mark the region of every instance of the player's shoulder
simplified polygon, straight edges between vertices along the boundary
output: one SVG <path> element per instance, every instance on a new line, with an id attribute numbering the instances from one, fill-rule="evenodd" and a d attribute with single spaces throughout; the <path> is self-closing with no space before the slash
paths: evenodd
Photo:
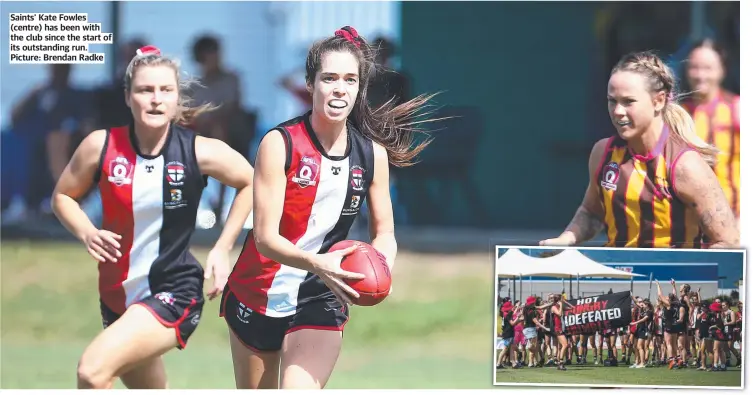
<path id="1" fill-rule="evenodd" d="M 91 151 L 99 152 L 104 146 L 109 136 L 110 132 L 108 129 L 99 129 L 91 132 L 84 138 L 80 144 L 81 149 L 88 154 Z"/>
<path id="2" fill-rule="evenodd" d="M 607 147 L 609 145 L 615 140 L 615 136 L 611 136 L 613 137 L 608 137 L 602 138 L 595 142 L 592 148 L 592 153 L 597 153 L 601 154 Z"/>
<path id="3" fill-rule="evenodd" d="M 589 156 L 589 162 L 591 166 L 595 166 L 599 164 L 604 157 L 608 148 L 614 141 L 615 137 L 606 137 L 608 138 L 603 138 L 594 143 Z"/>
<path id="4" fill-rule="evenodd" d="M 372 145 L 374 154 L 374 158 L 377 160 L 387 160 L 388 158 L 388 153 L 386 147 L 379 143 L 373 140 L 369 140 Z"/>

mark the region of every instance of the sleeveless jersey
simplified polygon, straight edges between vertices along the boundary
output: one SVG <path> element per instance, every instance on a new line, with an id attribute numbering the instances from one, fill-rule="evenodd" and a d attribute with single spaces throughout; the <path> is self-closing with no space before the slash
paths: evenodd
<path id="1" fill-rule="evenodd" d="M 673 306 L 663 308 L 663 316 L 662 316 L 664 328 L 670 328 L 675 325 L 676 321 L 676 306 L 672 305 Z"/>
<path id="2" fill-rule="evenodd" d="M 103 207 L 103 229 L 121 235 L 120 245 L 123 256 L 116 262 L 99 263 L 99 291 L 102 302 L 114 312 L 120 314 L 129 306 L 147 297 L 164 292 L 166 298 L 183 287 L 190 287 L 203 284 L 203 269 L 189 252 L 189 242 L 195 228 L 196 211 L 207 178 L 201 174 L 195 155 L 195 133 L 174 124 L 170 129 L 162 151 L 156 156 L 139 155 L 133 127 L 119 127 L 108 130 L 100 158 L 100 169 L 94 177 L 99 188 Z"/>
<path id="3" fill-rule="evenodd" d="M 723 326 L 723 330 L 725 334 L 731 334 L 732 330 L 735 326 L 735 324 L 728 324 L 734 317 L 735 313 L 731 310 L 727 310 L 727 311 L 722 313 L 723 322 L 726 322 Z"/>
<path id="4" fill-rule="evenodd" d="M 691 99 L 686 100 L 683 105 L 693 118 L 695 124 L 696 132 L 700 138 L 718 148 L 720 152 L 717 156 L 717 164 L 713 167 L 722 188 L 735 214 L 739 217 L 740 213 L 740 133 L 739 116 L 734 109 L 739 102 L 739 96 L 727 91 L 723 91 L 709 103 L 696 105 Z"/>
<path id="5" fill-rule="evenodd" d="M 689 306 L 684 300 L 680 302 L 680 306 L 684 311 L 684 315 L 682 319 L 682 324 L 687 326 L 689 322 L 690 312 Z M 678 310 L 678 318 L 679 316 L 679 308 Z"/>
<path id="6" fill-rule="evenodd" d="M 537 311 L 533 308 L 525 308 L 524 311 L 524 328 L 536 328 L 536 326 L 534 322 L 535 317 L 536 319 Z"/>
<path id="7" fill-rule="evenodd" d="M 285 198 L 279 231 L 280 235 L 301 249 L 313 253 L 326 253 L 334 244 L 345 239 L 366 198 L 373 177 L 374 161 L 373 142 L 365 137 L 352 125 L 348 122 L 348 144 L 345 155 L 341 157 L 328 156 L 315 135 L 309 121 L 310 112 L 280 125 L 272 130 L 283 134 L 287 149 L 285 170 L 287 179 Z M 333 297 L 332 293 L 319 277 L 307 271 L 275 262 L 259 253 L 250 231 L 242 252 L 228 282 L 230 289 L 242 303 L 259 313 L 272 317 L 284 317 L 294 314 L 298 307 L 310 302 Z"/>
<path id="8" fill-rule="evenodd" d="M 555 334 L 559 334 L 563 332 L 562 320 L 560 316 L 556 314 L 553 313 L 554 329 Z"/>
<path id="9" fill-rule="evenodd" d="M 502 332 L 502 338 L 505 339 L 514 338 L 514 327 L 510 324 L 513 320 L 513 312 L 511 311 L 503 315 Z"/>
<path id="10" fill-rule="evenodd" d="M 674 165 L 683 153 L 692 148 L 670 136 L 670 131 L 665 128 L 655 148 L 646 156 L 632 154 L 625 141 L 616 136 L 609 139 L 595 178 L 605 215 L 604 220 L 607 230 L 608 241 L 606 247 L 631 247 L 648 248 L 661 247 L 688 248 L 701 248 L 702 234 L 699 221 L 696 214 L 678 198 L 674 189 Z"/>

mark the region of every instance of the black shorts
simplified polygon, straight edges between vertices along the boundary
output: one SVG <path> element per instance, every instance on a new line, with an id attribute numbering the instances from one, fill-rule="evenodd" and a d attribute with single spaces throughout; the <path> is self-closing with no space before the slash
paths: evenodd
<path id="1" fill-rule="evenodd" d="M 683 333 L 684 329 L 681 325 L 682 324 L 676 324 L 666 327 L 665 328 L 665 333 L 674 334 L 679 334 Z"/>
<path id="2" fill-rule="evenodd" d="M 178 292 L 174 293 L 168 292 L 162 292 L 143 299 L 136 303 L 146 307 L 159 322 L 166 327 L 171 327 L 175 329 L 176 335 L 178 342 L 177 349 L 184 349 L 190 337 L 197 327 L 199 323 L 204 304 L 204 300 L 199 289 L 199 293 Z M 100 300 L 100 305 L 103 327 L 106 328 L 120 318 L 121 315 L 114 312 Z"/>
<path id="3" fill-rule="evenodd" d="M 342 332 L 349 318 L 349 309 L 334 298 L 322 300 L 317 300 L 302 306 L 298 306 L 296 313 L 286 317 L 270 317 L 252 310 L 239 301 L 231 290 L 227 286 L 223 293 L 220 305 L 220 317 L 223 317 L 234 334 L 245 346 L 254 351 L 277 351 L 281 349 L 284 337 L 289 333 L 304 329 L 312 329 L 338 331 Z"/>
<path id="4" fill-rule="evenodd" d="M 721 330 L 717 328 L 714 328 L 709 330 L 709 334 L 711 339 L 715 341 L 726 341 L 727 337 L 725 333 Z"/>
<path id="5" fill-rule="evenodd" d="M 647 330 L 643 329 L 637 329 L 635 333 L 634 334 L 635 338 L 638 339 L 647 340 L 649 336 L 649 332 Z"/>

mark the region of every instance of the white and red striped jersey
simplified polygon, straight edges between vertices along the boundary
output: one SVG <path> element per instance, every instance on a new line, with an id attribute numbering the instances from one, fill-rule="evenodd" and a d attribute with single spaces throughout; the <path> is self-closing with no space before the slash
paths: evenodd
<path id="1" fill-rule="evenodd" d="M 194 229 L 199 200 L 207 179 L 201 174 L 195 155 L 195 133 L 176 125 L 171 127 L 162 151 L 156 156 L 141 155 L 137 151 L 136 137 L 131 127 L 121 127 L 108 130 L 100 159 L 100 171 L 96 173 L 95 180 L 101 192 L 103 208 L 103 228 L 122 236 L 120 241 L 122 257 L 115 263 L 109 261 L 99 264 L 99 292 L 103 303 L 115 313 L 122 314 L 127 307 L 147 297 L 163 292 L 179 292 L 182 287 L 195 287 L 198 280 L 203 285 L 203 269 L 189 251 L 189 242 Z"/>
<path id="2" fill-rule="evenodd" d="M 283 134 L 287 148 L 285 169 L 287 180 L 283 210 L 280 226 L 280 234 L 299 248 L 312 253 L 324 253 L 336 243 L 345 239 L 366 198 L 373 177 L 374 161 L 373 142 L 365 137 L 352 125 L 348 122 L 348 143 L 345 155 L 337 157 L 327 155 L 314 133 L 309 120 L 310 112 L 281 124 L 270 132 Z M 333 297 L 332 293 L 319 277 L 305 270 L 291 267 L 263 256 L 257 250 L 251 230 L 247 236 L 243 250 L 229 278 L 228 285 L 239 301 L 259 313 L 274 317 L 282 317 L 294 314 L 298 307 L 312 301 Z"/>

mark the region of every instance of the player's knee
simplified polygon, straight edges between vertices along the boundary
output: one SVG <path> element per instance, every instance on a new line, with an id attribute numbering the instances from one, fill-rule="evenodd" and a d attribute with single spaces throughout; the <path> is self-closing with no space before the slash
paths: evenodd
<path id="1" fill-rule="evenodd" d="M 296 389 L 300 390 L 309 389 L 322 389 L 323 385 L 316 379 L 310 375 L 306 374 L 287 374 L 281 381 L 281 389 L 290 389 L 294 390 Z"/>
<path id="2" fill-rule="evenodd" d="M 102 368 L 102 364 L 93 363 L 87 362 L 84 358 L 78 363 L 77 374 L 77 380 L 79 389 L 108 389 L 113 378 Z"/>

